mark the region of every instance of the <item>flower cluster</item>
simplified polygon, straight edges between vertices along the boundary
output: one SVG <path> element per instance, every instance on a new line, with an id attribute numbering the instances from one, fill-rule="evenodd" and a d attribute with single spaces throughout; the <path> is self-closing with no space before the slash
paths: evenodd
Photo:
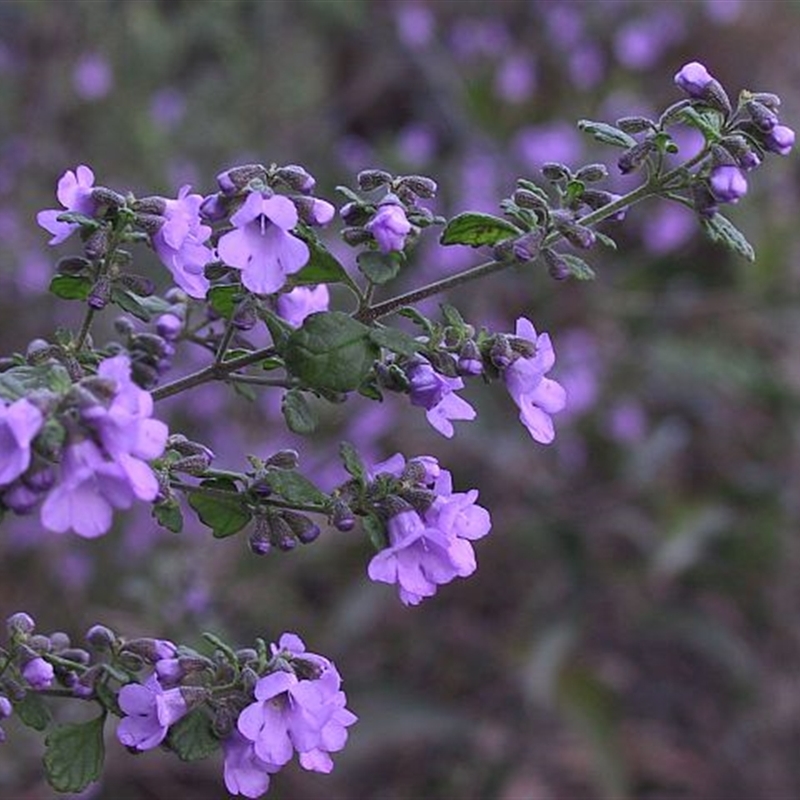
<path id="1" fill-rule="evenodd" d="M 710 168 L 705 176 L 704 186 L 709 198 L 700 196 L 698 210 L 707 217 L 716 212 L 716 203 L 736 203 L 747 193 L 748 183 L 744 173 L 758 168 L 766 151 L 785 156 L 791 151 L 795 141 L 795 131 L 780 123 L 778 112 L 781 100 L 774 94 L 762 92 L 756 93 L 743 91 L 735 112 L 722 85 L 712 76 L 704 65 L 698 62 L 689 62 L 675 74 L 674 81 L 699 108 L 709 108 L 721 114 L 725 121 L 723 135 L 713 148 Z"/>
<path id="2" fill-rule="evenodd" d="M 358 720 L 346 707 L 346 697 L 341 688 L 341 677 L 332 662 L 323 657 L 306 651 L 303 641 L 297 635 L 286 633 L 271 647 L 273 671 L 259 678 L 254 687 L 255 702 L 246 706 L 239 715 L 235 730 L 224 742 L 225 759 L 224 774 L 226 787 L 231 793 L 253 798 L 261 796 L 269 787 L 269 776 L 288 763 L 296 751 L 302 768 L 327 774 L 334 768 L 330 753 L 342 750 L 348 738 L 347 728 Z"/>
<path id="3" fill-rule="evenodd" d="M 373 557 L 368 566 L 368 576 L 375 581 L 398 585 L 400 598 L 405 605 L 418 605 L 424 598 L 434 596 L 438 586 L 446 584 L 458 577 L 468 577 L 478 568 L 472 542 L 488 534 L 492 526 L 488 510 L 476 504 L 478 491 L 473 489 L 465 493 L 453 493 L 451 473 L 440 467 L 436 459 L 429 456 L 406 460 L 401 454 L 397 454 L 372 468 L 372 476 L 377 482 L 388 477 L 401 480 L 406 491 L 400 490 L 384 506 L 388 545 Z M 404 494 L 416 502 L 416 507 L 402 498 Z"/>
<path id="4" fill-rule="evenodd" d="M 113 509 L 128 509 L 135 499 L 153 502 L 159 491 L 157 478 L 147 461 L 163 454 L 168 432 L 166 424 L 152 418 L 153 398 L 132 381 L 130 359 L 123 354 L 101 361 L 96 374 L 75 384 L 61 396 L 47 392 L 0 407 L 0 498 L 4 506 L 17 513 L 28 513 L 44 497 L 41 509 L 41 523 L 50 530 L 61 533 L 71 529 L 82 536 L 92 538 L 105 533 L 111 525 Z"/>

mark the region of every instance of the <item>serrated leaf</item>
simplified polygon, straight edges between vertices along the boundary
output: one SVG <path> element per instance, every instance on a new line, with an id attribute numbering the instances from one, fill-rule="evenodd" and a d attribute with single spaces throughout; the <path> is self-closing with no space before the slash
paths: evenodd
<path id="1" fill-rule="evenodd" d="M 368 250 L 360 253 L 357 257 L 358 268 L 371 282 L 377 285 L 382 285 L 394 279 L 399 272 L 402 262 L 402 254 L 397 252 L 385 253 L 374 250 Z"/>
<path id="2" fill-rule="evenodd" d="M 595 271 L 581 258 L 572 254 L 560 253 L 560 257 L 566 262 L 571 276 L 579 280 L 593 280 L 596 276 Z"/>
<path id="3" fill-rule="evenodd" d="M 152 515 L 160 526 L 176 533 L 181 533 L 183 526 L 183 517 L 180 506 L 176 500 L 171 500 L 153 506 Z"/>
<path id="4" fill-rule="evenodd" d="M 93 285 L 93 281 L 89 276 L 73 275 L 57 275 L 52 278 L 49 287 L 49 291 L 56 296 L 63 299 L 72 300 L 83 300 L 87 298 Z"/>
<path id="5" fill-rule="evenodd" d="M 56 791 L 76 793 L 81 791 L 101 776 L 105 752 L 103 734 L 106 715 L 104 713 L 89 722 L 60 725 L 51 730 L 45 739 L 46 750 L 44 756 L 44 763 L 47 780 Z"/>
<path id="6" fill-rule="evenodd" d="M 453 217 L 446 226 L 440 238 L 440 243 L 445 246 L 461 244 L 476 247 L 487 245 L 493 245 L 505 239 L 520 235 L 522 231 L 512 223 L 504 219 L 493 215 L 475 212 L 464 212 Z"/>
<path id="7" fill-rule="evenodd" d="M 213 731 L 212 720 L 203 708 L 196 708 L 170 727 L 167 741 L 171 748 L 181 760 L 189 762 L 204 759 L 218 750 L 220 745 L 220 741 Z"/>
<path id="8" fill-rule="evenodd" d="M 742 232 L 729 220 L 720 213 L 715 213 L 710 219 L 702 218 L 701 223 L 705 231 L 712 241 L 722 244 L 752 262 L 755 258 L 755 251 Z"/>
<path id="9" fill-rule="evenodd" d="M 228 479 L 216 478 L 200 482 L 200 487 L 217 490 L 218 494 L 212 495 L 202 494 L 198 492 L 190 493 L 188 499 L 189 505 L 194 509 L 202 523 L 211 528 L 216 538 L 222 538 L 235 534 L 249 523 L 252 517 L 251 513 L 244 505 L 243 500 L 237 491 L 235 483 Z M 227 498 L 218 493 L 229 492 L 231 497 Z"/>
<path id="10" fill-rule="evenodd" d="M 356 449 L 351 443 L 343 441 L 339 447 L 339 453 L 345 469 L 352 477 L 356 478 L 359 482 L 364 483 L 366 479 L 366 470 L 360 457 Z"/>
<path id="11" fill-rule="evenodd" d="M 630 148 L 637 144 L 636 140 L 618 127 L 605 123 L 584 119 L 578 121 L 578 129 L 583 132 L 587 133 L 600 142 L 614 146 L 625 148 Z"/>
<path id="12" fill-rule="evenodd" d="M 282 399 L 281 409 L 289 429 L 293 432 L 302 435 L 308 435 L 316 429 L 318 422 L 317 416 L 307 401 L 303 392 L 295 389 L 291 389 L 285 393 Z"/>
<path id="13" fill-rule="evenodd" d="M 349 283 L 349 277 L 344 267 L 330 252 L 323 244 L 312 237 L 302 237 L 308 246 L 310 254 L 309 260 L 303 268 L 292 276 L 292 284 L 297 285 L 311 285 L 341 283 Z"/>
<path id="14" fill-rule="evenodd" d="M 153 312 L 145 301 L 151 298 L 143 298 L 126 289 L 114 287 L 111 294 L 111 299 L 113 303 L 142 321 L 149 322 L 153 315 Z M 165 311 L 169 308 L 169 304 L 165 304 Z"/>
<path id="15" fill-rule="evenodd" d="M 367 515 L 361 519 L 363 527 L 376 551 L 382 550 L 386 548 L 388 543 L 387 535 L 384 523 L 376 515 Z"/>
<path id="16" fill-rule="evenodd" d="M 299 505 L 312 504 L 320 505 L 327 502 L 327 496 L 320 490 L 307 478 L 296 470 L 274 469 L 269 469 L 267 473 L 267 481 L 274 492 L 290 503 Z"/>
<path id="17" fill-rule="evenodd" d="M 221 316 L 226 319 L 230 319 L 233 313 L 239 299 L 242 295 L 242 290 L 239 286 L 228 285 L 224 286 L 215 286 L 210 288 L 207 295 L 207 299 L 213 309 Z"/>
<path id="18" fill-rule="evenodd" d="M 301 327 L 293 331 L 287 340 L 283 354 L 288 372 L 310 387 L 340 392 L 354 391 L 367 376 L 380 353 L 379 347 L 370 339 L 371 329 L 342 312 L 318 312 L 307 316 Z"/>
<path id="19" fill-rule="evenodd" d="M 424 343 L 419 342 L 412 336 L 398 329 L 385 327 L 371 329 L 370 334 L 371 340 L 380 346 L 390 351 L 401 355 L 412 356 L 424 347 Z"/>
<path id="20" fill-rule="evenodd" d="M 28 691 L 22 699 L 14 703 L 14 711 L 22 723 L 31 728 L 37 731 L 44 731 L 50 723 L 52 718 L 50 711 L 43 698 L 39 695 L 32 691 Z"/>

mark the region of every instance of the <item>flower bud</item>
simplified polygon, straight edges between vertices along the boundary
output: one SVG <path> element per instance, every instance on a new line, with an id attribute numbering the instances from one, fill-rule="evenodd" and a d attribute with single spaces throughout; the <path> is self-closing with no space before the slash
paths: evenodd
<path id="1" fill-rule="evenodd" d="M 55 631 L 48 637 L 52 651 L 58 653 L 70 647 L 71 645 L 71 640 L 68 634 L 62 631 Z"/>
<path id="2" fill-rule="evenodd" d="M 13 710 L 13 706 L 10 700 L 4 695 L 0 695 L 0 720 L 8 718 L 12 714 Z"/>
<path id="3" fill-rule="evenodd" d="M 651 139 L 645 139 L 625 151 L 619 158 L 617 162 L 619 170 L 623 174 L 628 174 L 637 170 L 642 166 L 650 154 L 654 151 L 655 146 Z"/>
<path id="4" fill-rule="evenodd" d="M 386 171 L 375 169 L 368 169 L 360 172 L 357 177 L 357 181 L 360 188 L 364 191 L 371 191 L 380 187 L 391 183 L 392 179 L 392 175 Z"/>
<path id="5" fill-rule="evenodd" d="M 643 116 L 628 116 L 616 120 L 616 126 L 622 131 L 629 134 L 637 134 L 652 130 L 656 127 L 653 121 Z"/>
<path id="6" fill-rule="evenodd" d="M 16 514 L 22 516 L 31 512 L 38 503 L 41 498 L 41 492 L 35 490 L 27 486 L 22 481 L 15 481 L 2 490 L 2 501 L 3 505 Z"/>
<path id="7" fill-rule="evenodd" d="M 29 636 L 35 629 L 35 622 L 33 618 L 25 612 L 17 612 L 8 617 L 6 621 L 7 629 L 9 637 L 13 639 Z"/>
<path id="8" fill-rule="evenodd" d="M 227 207 L 223 199 L 224 196 L 218 193 L 214 193 L 205 197 L 202 202 L 199 208 L 199 214 L 204 221 L 209 222 L 218 222 L 226 218 L 227 214 Z"/>
<path id="9" fill-rule="evenodd" d="M 371 235 L 364 227 L 348 227 L 341 230 L 341 235 L 346 244 L 353 246 L 359 245 L 371 240 Z"/>
<path id="10" fill-rule="evenodd" d="M 102 310 L 110 302 L 111 296 L 111 280 L 106 276 L 101 276 L 92 287 L 88 296 L 87 302 L 90 307 L 95 310 Z"/>
<path id="11" fill-rule="evenodd" d="M 331 524 L 338 530 L 342 532 L 350 532 L 355 526 L 355 518 L 349 506 L 340 499 L 334 502 L 331 513 Z"/>
<path id="12" fill-rule="evenodd" d="M 701 181 L 694 181 L 691 186 L 691 190 L 692 198 L 695 209 L 699 216 L 706 218 L 711 218 L 718 210 L 717 202 L 706 183 Z"/>
<path id="13" fill-rule="evenodd" d="M 308 517 L 302 514 L 289 511 L 285 511 L 282 516 L 291 529 L 293 533 L 302 544 L 308 544 L 316 540 L 320 534 L 320 528 Z"/>
<path id="14" fill-rule="evenodd" d="M 94 260 L 100 259 L 106 255 L 108 251 L 108 231 L 104 226 L 93 231 L 87 238 L 84 244 L 84 250 L 88 258 Z"/>
<path id="15" fill-rule="evenodd" d="M 235 194 L 245 189 L 253 179 L 266 183 L 267 177 L 267 171 L 261 164 L 249 164 L 231 168 L 218 174 L 216 179 L 222 194 L 229 195 Z"/>
<path id="16" fill-rule="evenodd" d="M 709 189 L 715 200 L 724 203 L 735 203 L 746 194 L 748 188 L 746 178 L 739 167 L 732 165 L 721 165 L 713 167 L 709 175 Z"/>
<path id="17" fill-rule="evenodd" d="M 397 184 L 397 189 L 407 189 L 418 197 L 428 199 L 435 197 L 438 187 L 435 181 L 427 176 L 415 175 L 401 177 Z"/>
<path id="18" fill-rule="evenodd" d="M 764 139 L 764 145 L 765 149 L 783 156 L 788 155 L 795 143 L 795 134 L 794 130 L 786 126 L 780 125 L 776 125 L 767 135 Z"/>
<path id="19" fill-rule="evenodd" d="M 364 225 L 371 218 L 371 213 L 368 208 L 364 204 L 352 201 L 343 205 L 339 212 L 341 218 L 347 225 L 356 227 Z"/>
<path id="20" fill-rule="evenodd" d="M 316 185 L 316 181 L 312 175 L 305 170 L 302 166 L 292 164 L 278 168 L 274 174 L 276 178 L 285 184 L 291 189 L 305 194 L 310 193 Z"/>
<path id="21" fill-rule="evenodd" d="M 77 256 L 68 256 L 60 259 L 56 265 L 56 270 L 59 274 L 70 275 L 80 274 L 86 270 L 91 266 L 91 262 L 85 258 Z"/>
<path id="22" fill-rule="evenodd" d="M 101 186 L 95 186 L 91 192 L 91 199 L 95 202 L 98 207 L 103 206 L 116 209 L 126 206 L 126 198 L 121 194 L 109 188 Z"/>
<path id="23" fill-rule="evenodd" d="M 483 363 L 481 358 L 480 351 L 474 341 L 470 339 L 465 342 L 462 346 L 458 357 L 457 366 L 459 374 L 473 376 L 483 373 Z"/>
<path id="24" fill-rule="evenodd" d="M 548 209 L 548 205 L 545 199 L 536 193 L 524 188 L 517 188 L 512 197 L 513 202 L 520 207 L 533 210 Z"/>
<path id="25" fill-rule="evenodd" d="M 587 182 L 594 182 L 602 180 L 608 177 L 608 170 L 605 164 L 599 163 L 593 163 L 580 168 L 576 173 L 575 178 L 580 181 Z"/>
<path id="26" fill-rule="evenodd" d="M 147 213 L 137 213 L 134 222 L 137 228 L 152 236 L 156 234 L 163 227 L 166 222 L 165 216 Z"/>
<path id="27" fill-rule="evenodd" d="M 758 101 L 750 100 L 745 105 L 746 109 L 755 125 L 763 132 L 770 132 L 778 123 L 778 117 L 774 112 Z"/>
<path id="28" fill-rule="evenodd" d="M 548 272 L 551 277 L 556 280 L 563 280 L 567 278 L 571 275 L 571 270 L 565 259 L 558 253 L 549 248 L 543 251 L 544 259 L 548 266 Z"/>
<path id="29" fill-rule="evenodd" d="M 167 640 L 148 638 L 135 639 L 125 642 L 121 648 L 121 652 L 137 655 L 149 664 L 155 664 L 158 660 L 175 657 L 177 653 L 177 648 L 174 643 Z"/>
<path id="30" fill-rule="evenodd" d="M 109 628 L 103 625 L 97 624 L 89 628 L 85 635 L 85 639 L 88 644 L 95 649 L 101 651 L 111 649 L 117 641 L 116 634 Z"/>
<path id="31" fill-rule="evenodd" d="M 696 98 L 702 98 L 707 87 L 714 79 L 703 64 L 695 61 L 686 64 L 674 75 L 674 83 L 690 96 Z"/>
<path id="32" fill-rule="evenodd" d="M 29 660 L 22 668 L 22 675 L 26 682 L 35 690 L 42 690 L 48 688 L 52 685 L 55 675 L 54 670 L 52 665 L 40 656 L 38 656 Z"/>
<path id="33" fill-rule="evenodd" d="M 292 529 L 282 516 L 278 515 L 272 515 L 268 520 L 270 531 L 270 540 L 274 546 L 285 552 L 295 549 L 299 542 Z"/>
<path id="34" fill-rule="evenodd" d="M 138 199 L 133 202 L 131 208 L 138 214 L 147 214 L 161 217 L 166 213 L 167 205 L 165 198 L 158 196 L 149 196 L 147 197 Z"/>
<path id="35" fill-rule="evenodd" d="M 556 162 L 546 162 L 541 168 L 541 172 L 544 177 L 551 182 L 566 181 L 570 179 L 571 175 L 570 171 L 566 165 Z"/>

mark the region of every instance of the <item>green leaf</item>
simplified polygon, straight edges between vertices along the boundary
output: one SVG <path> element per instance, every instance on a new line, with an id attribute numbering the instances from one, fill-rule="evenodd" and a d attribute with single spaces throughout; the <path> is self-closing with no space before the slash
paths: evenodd
<path id="1" fill-rule="evenodd" d="M 181 533 L 183 526 L 183 517 L 179 503 L 173 499 L 153 506 L 152 515 L 160 526 L 176 533 Z"/>
<path id="2" fill-rule="evenodd" d="M 74 300 L 85 300 L 88 296 L 93 285 L 93 281 L 89 276 L 73 275 L 57 275 L 52 278 L 49 287 L 49 291 L 56 296 L 63 299 Z"/>
<path id="3" fill-rule="evenodd" d="M 210 289 L 207 295 L 207 299 L 213 309 L 221 316 L 226 319 L 230 319 L 233 314 L 238 301 L 242 296 L 242 290 L 239 286 L 229 285 L 215 286 Z"/>
<path id="4" fill-rule="evenodd" d="M 374 250 L 368 250 L 360 253 L 357 257 L 358 268 L 371 282 L 377 285 L 382 285 L 389 282 L 397 276 L 403 261 L 402 254 L 398 252 L 385 253 Z"/>
<path id="5" fill-rule="evenodd" d="M 100 223 L 93 218 L 79 212 L 71 211 L 67 211 L 60 214 L 56 217 L 56 221 L 72 224 L 77 224 L 83 227 L 94 230 L 100 227 Z"/>
<path id="6" fill-rule="evenodd" d="M 195 511 L 202 523 L 211 528 L 216 538 L 222 538 L 235 534 L 247 525 L 252 517 L 250 511 L 245 507 L 243 499 L 236 490 L 236 485 L 231 479 L 216 478 L 200 482 L 200 487 L 217 490 L 218 494 L 210 495 L 194 492 L 190 493 L 188 499 L 189 504 Z M 226 498 L 218 493 L 228 491 L 232 497 Z"/>
<path id="7" fill-rule="evenodd" d="M 638 143 L 635 139 L 617 127 L 605 123 L 583 119 L 578 122 L 578 129 L 590 135 L 598 141 L 607 144 L 624 148 L 629 148 L 634 146 Z"/>
<path id="8" fill-rule="evenodd" d="M 614 239 L 594 229 L 594 233 L 597 240 L 605 246 L 612 250 L 617 251 L 617 245 Z"/>
<path id="9" fill-rule="evenodd" d="M 204 759 L 219 749 L 220 742 L 213 730 L 212 720 L 203 708 L 196 708 L 170 727 L 167 741 L 171 748 L 181 760 L 189 762 Z"/>
<path id="10" fill-rule="evenodd" d="M 382 550 L 386 548 L 388 543 L 387 535 L 384 523 L 375 515 L 370 514 L 362 518 L 362 525 L 376 551 Z"/>
<path id="11" fill-rule="evenodd" d="M 152 314 L 144 303 L 144 299 L 135 294 L 127 289 L 121 289 L 116 285 L 111 291 L 111 302 L 143 322 L 149 322 Z"/>
<path id="12" fill-rule="evenodd" d="M 48 782 L 56 791 L 78 793 L 100 777 L 104 759 L 104 748 L 103 733 L 106 714 L 104 713 L 95 719 L 82 723 L 59 725 L 48 734 L 45 741 L 44 765 Z"/>
<path id="13" fill-rule="evenodd" d="M 710 111 L 703 113 L 699 112 L 694 108 L 690 106 L 681 110 L 680 115 L 681 119 L 687 124 L 699 130 L 709 142 L 714 142 L 718 141 L 721 135 L 720 130 L 721 116 L 716 112 Z"/>
<path id="14" fill-rule="evenodd" d="M 510 222 L 502 218 L 487 214 L 474 212 L 464 212 L 453 217 L 446 226 L 440 238 L 440 243 L 445 246 L 459 244 L 477 247 L 484 245 L 492 245 L 509 238 L 520 235 L 522 231 Z"/>
<path id="15" fill-rule="evenodd" d="M 289 503 L 300 505 L 312 504 L 323 505 L 327 503 L 328 499 L 327 495 L 320 490 L 307 478 L 295 470 L 272 468 L 267 471 L 267 480 L 273 491 Z"/>
<path id="16" fill-rule="evenodd" d="M 287 340 L 284 352 L 287 371 L 310 387 L 341 392 L 355 391 L 369 373 L 381 350 L 370 338 L 371 329 L 342 312 L 318 312 L 307 316 L 301 328 L 294 330 Z"/>
<path id="17" fill-rule="evenodd" d="M 371 329 L 370 334 L 371 340 L 378 345 L 390 351 L 401 355 L 412 356 L 424 347 L 424 343 L 420 342 L 410 335 L 400 330 L 386 327 Z"/>
<path id="18" fill-rule="evenodd" d="M 14 712 L 23 724 L 37 731 L 44 731 L 50 723 L 52 718 L 48 707 L 41 696 L 32 691 L 28 691 L 22 699 L 14 703 Z"/>
<path id="19" fill-rule="evenodd" d="M 432 336 L 434 331 L 434 325 L 431 321 L 415 308 L 410 306 L 404 306 L 397 311 L 398 315 L 408 318 L 418 325 L 423 328 L 428 336 Z"/>
<path id="20" fill-rule="evenodd" d="M 257 306 L 257 314 L 266 324 L 272 338 L 274 346 L 279 355 L 283 356 L 283 351 L 285 346 L 295 329 L 270 309 L 262 305 Z"/>
<path id="21" fill-rule="evenodd" d="M 346 471 L 353 477 L 363 484 L 366 480 L 366 470 L 360 457 L 356 449 L 351 443 L 343 441 L 339 447 L 339 453 Z"/>
<path id="22" fill-rule="evenodd" d="M 291 389 L 285 393 L 282 399 L 281 409 L 288 427 L 292 432 L 302 435 L 308 435 L 316 429 L 318 422 L 317 416 L 307 401 L 304 393 L 296 389 Z"/>
<path id="23" fill-rule="evenodd" d="M 558 254 L 566 263 L 569 269 L 571 276 L 579 280 L 593 280 L 596 276 L 595 271 L 581 258 L 572 254 L 562 253 Z"/>
<path id="24" fill-rule="evenodd" d="M 701 218 L 701 223 L 706 233 L 712 241 L 719 243 L 742 256 L 750 262 L 755 261 L 755 251 L 742 232 L 729 220 L 720 213 L 716 213 L 709 219 Z"/>
<path id="25" fill-rule="evenodd" d="M 453 306 L 446 303 L 440 304 L 440 309 L 447 325 L 455 328 L 459 330 L 463 330 L 466 324 L 460 312 Z"/>
<path id="26" fill-rule="evenodd" d="M 47 389 L 59 394 L 66 392 L 71 386 L 72 382 L 66 369 L 61 364 L 45 363 L 33 366 L 26 365 L 12 368 L 0 374 L 0 396 L 5 397 L 13 401 L 40 389 Z"/>
<path id="27" fill-rule="evenodd" d="M 310 249 L 310 259 L 301 270 L 292 276 L 292 285 L 310 285 L 340 283 L 349 283 L 349 277 L 344 267 L 330 252 L 325 246 L 314 237 L 302 237 Z"/>

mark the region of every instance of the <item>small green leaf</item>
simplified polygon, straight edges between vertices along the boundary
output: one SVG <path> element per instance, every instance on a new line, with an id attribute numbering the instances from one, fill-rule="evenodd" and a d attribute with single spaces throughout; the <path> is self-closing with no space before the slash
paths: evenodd
<path id="1" fill-rule="evenodd" d="M 605 123 L 583 119 L 578 122 L 578 129 L 590 135 L 598 141 L 607 144 L 624 148 L 634 147 L 637 143 L 635 139 L 617 127 Z"/>
<path id="2" fill-rule="evenodd" d="M 144 302 L 145 298 L 141 298 L 129 290 L 116 287 L 112 289 L 111 301 L 125 311 L 139 319 L 146 322 L 150 321 L 152 314 Z"/>
<path id="3" fill-rule="evenodd" d="M 99 717 L 84 723 L 59 725 L 49 732 L 45 741 L 46 749 L 44 757 L 44 764 L 48 782 L 56 791 L 78 793 L 100 777 L 104 759 L 104 748 L 103 733 L 106 714 L 102 713 Z"/>
<path id="4" fill-rule="evenodd" d="M 183 518 L 179 503 L 173 499 L 153 506 L 152 514 L 159 525 L 175 533 L 181 533 L 183 526 Z"/>
<path id="5" fill-rule="evenodd" d="M 412 356 L 424 347 L 424 343 L 420 342 L 410 335 L 400 330 L 386 327 L 371 329 L 370 334 L 371 340 L 378 345 L 390 351 L 401 355 Z"/>
<path id="6" fill-rule="evenodd" d="M 689 106 L 681 110 L 680 115 L 682 121 L 700 131 L 709 142 L 715 142 L 719 140 L 721 135 L 720 130 L 721 117 L 719 113 L 710 110 L 703 113 L 699 112 L 694 108 Z"/>
<path id="7" fill-rule="evenodd" d="M 565 261 L 569 269 L 571 275 L 578 280 L 593 280 L 596 276 L 595 271 L 581 258 L 572 254 L 560 253 L 561 258 Z"/>
<path id="8" fill-rule="evenodd" d="M 346 471 L 353 477 L 363 484 L 366 480 L 366 470 L 360 457 L 356 449 L 351 443 L 343 441 L 339 447 L 339 453 Z"/>
<path id="9" fill-rule="evenodd" d="M 367 250 L 360 253 L 357 258 L 358 269 L 375 285 L 382 285 L 394 279 L 399 272 L 403 259 L 401 253 L 397 252 L 384 253 L 376 250 Z"/>
<path id="10" fill-rule="evenodd" d="M 74 300 L 85 300 L 88 296 L 93 285 L 93 281 L 89 276 L 79 275 L 57 275 L 52 278 L 49 288 L 49 291 L 56 296 L 63 299 Z"/>
<path id="11" fill-rule="evenodd" d="M 274 346 L 279 355 L 283 355 L 283 350 L 291 335 L 295 329 L 270 309 L 260 304 L 256 309 L 258 315 L 266 324 L 272 338 Z"/>
<path id="12" fill-rule="evenodd" d="M 716 213 L 709 219 L 701 218 L 701 223 L 706 233 L 712 241 L 719 243 L 742 256 L 751 262 L 755 260 L 755 251 L 744 235 L 734 224 L 720 213 Z"/>
<path id="13" fill-rule="evenodd" d="M 253 516 L 245 506 L 242 498 L 236 489 L 236 485 L 232 480 L 223 478 L 216 478 L 200 482 L 200 487 L 216 490 L 217 494 L 211 495 L 194 492 L 190 493 L 188 499 L 189 504 L 195 511 L 202 523 L 211 528 L 216 538 L 222 538 L 235 534 L 248 524 Z M 230 498 L 221 495 L 222 492 L 230 493 Z"/>
<path id="14" fill-rule="evenodd" d="M 348 392 L 356 389 L 368 375 L 380 353 L 379 347 L 370 339 L 371 329 L 342 312 L 317 312 L 306 317 L 302 326 L 288 337 L 284 352 L 287 370 L 310 387 L 338 392 Z"/>
<path id="15" fill-rule="evenodd" d="M 300 505 L 313 504 L 322 505 L 327 502 L 327 496 L 302 474 L 294 470 L 276 469 L 268 469 L 267 478 L 268 482 L 273 491 L 289 503 Z"/>
<path id="16" fill-rule="evenodd" d="M 56 221 L 72 224 L 77 224 L 83 227 L 94 230 L 100 227 L 100 223 L 93 218 L 79 212 L 71 211 L 67 211 L 60 214 L 56 217 Z"/>
<path id="17" fill-rule="evenodd" d="M 52 718 L 49 709 L 41 696 L 32 691 L 28 691 L 22 699 L 14 703 L 14 712 L 23 724 L 37 731 L 44 731 L 50 723 Z"/>
<path id="18" fill-rule="evenodd" d="M 66 369 L 61 364 L 45 363 L 33 366 L 26 365 L 15 367 L 0 374 L 0 396 L 13 400 L 17 399 L 40 389 L 47 389 L 59 394 L 65 393 L 71 386 L 72 382 Z"/>
<path id="19" fill-rule="evenodd" d="M 614 239 L 594 229 L 594 233 L 597 240 L 605 246 L 612 250 L 617 251 L 617 245 Z"/>
<path id="20" fill-rule="evenodd" d="M 362 518 L 362 525 L 376 551 L 382 550 L 386 548 L 388 543 L 387 535 L 384 523 L 375 515 L 370 514 Z"/>
<path id="21" fill-rule="evenodd" d="M 308 435 L 316 429 L 318 422 L 317 416 L 307 401 L 304 393 L 296 389 L 291 389 L 285 393 L 282 399 L 281 409 L 288 427 L 292 432 L 302 435 Z"/>
<path id="22" fill-rule="evenodd" d="M 176 723 L 170 727 L 167 741 L 171 748 L 181 760 L 189 762 L 204 759 L 219 749 L 220 741 L 214 733 L 211 719 L 204 709 L 200 707 L 193 710 Z"/>
<path id="23" fill-rule="evenodd" d="M 215 286 L 210 289 L 207 295 L 207 299 L 213 309 L 221 316 L 226 319 L 230 319 L 233 314 L 238 301 L 242 296 L 242 290 L 239 286 L 229 285 Z"/>
<path id="24" fill-rule="evenodd" d="M 459 244 L 477 247 L 484 245 L 492 245 L 509 238 L 520 235 L 522 231 L 510 222 L 502 218 L 487 214 L 474 212 L 464 212 L 453 217 L 446 226 L 440 238 L 440 243 L 445 246 Z"/>
<path id="25" fill-rule="evenodd" d="M 308 237 L 302 236 L 309 248 L 310 254 L 309 260 L 301 270 L 292 276 L 292 285 L 311 285 L 341 283 L 349 283 L 349 277 L 344 267 L 330 252 L 325 246 L 314 237 Z"/>

